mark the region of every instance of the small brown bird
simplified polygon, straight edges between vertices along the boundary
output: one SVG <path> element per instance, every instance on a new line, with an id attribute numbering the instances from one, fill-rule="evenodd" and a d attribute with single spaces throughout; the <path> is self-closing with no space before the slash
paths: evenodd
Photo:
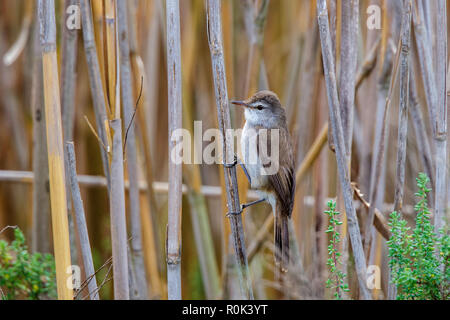
<path id="1" fill-rule="evenodd" d="M 261 195 L 262 199 L 243 206 L 245 207 L 264 201 L 270 202 L 275 219 L 275 261 L 277 265 L 281 265 L 281 270 L 286 273 L 289 260 L 289 235 L 288 220 L 291 216 L 293 208 L 295 189 L 295 182 L 293 149 L 289 132 L 287 128 L 285 111 L 276 94 L 270 91 L 261 91 L 244 101 L 230 101 L 234 104 L 245 107 L 245 125 L 242 132 L 241 141 L 244 169 L 250 181 L 251 187 Z"/>

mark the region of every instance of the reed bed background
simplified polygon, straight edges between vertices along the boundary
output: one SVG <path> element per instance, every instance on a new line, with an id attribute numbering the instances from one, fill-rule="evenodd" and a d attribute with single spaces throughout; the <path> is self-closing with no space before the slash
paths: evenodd
<path id="1" fill-rule="evenodd" d="M 432 189 L 430 203 L 436 228 L 443 227 L 448 216 L 450 189 L 447 120 L 447 6 L 446 0 L 316 0 L 129 0 L 6 0 L 0 2 L 0 226 L 17 226 L 24 231 L 30 251 L 55 254 L 59 299 L 101 299 L 331 299 L 333 293 L 324 286 L 327 276 L 328 216 L 324 214 L 328 198 L 335 199 L 342 214 L 341 236 L 342 268 L 348 275 L 349 299 L 385 299 L 394 297 L 393 288 L 389 289 L 389 271 L 386 240 L 390 237 L 387 217 L 395 208 L 413 225 L 416 178 L 420 171 L 429 175 Z M 286 109 L 288 122 L 295 148 L 297 188 L 292 223 L 291 268 L 281 279 L 274 278 L 272 214 L 267 203 L 248 208 L 242 216 L 226 216 L 227 211 L 238 211 L 240 203 L 257 199 L 240 168 L 226 168 L 217 164 L 173 164 L 168 155 L 175 142 L 169 139 L 174 129 L 185 128 L 194 133 L 194 121 L 202 121 L 203 132 L 210 128 L 240 128 L 243 124 L 243 112 L 228 107 L 228 99 L 243 99 L 264 88 L 277 93 Z M 81 289 L 72 291 L 64 286 L 69 264 L 81 266 Z M 380 267 L 380 287 L 368 290 L 366 284 L 366 267 L 373 265 Z M 222 150 L 228 161 L 233 153 L 227 140 Z M 13 233 L 6 228 L 0 236 L 11 241 Z"/>

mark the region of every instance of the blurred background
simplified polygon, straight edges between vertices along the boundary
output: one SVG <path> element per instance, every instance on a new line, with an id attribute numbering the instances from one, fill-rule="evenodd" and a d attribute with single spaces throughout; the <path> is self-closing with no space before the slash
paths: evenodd
<path id="1" fill-rule="evenodd" d="M 289 128 L 294 142 L 296 165 L 300 171 L 292 222 L 292 266 L 284 284 L 274 278 L 273 247 L 273 230 L 267 219 L 272 213 L 268 204 L 253 206 L 243 215 L 249 266 L 255 299 L 331 299 L 333 293 L 324 285 L 327 278 L 328 217 L 324 212 L 328 199 L 337 200 L 338 209 L 344 214 L 344 204 L 340 192 L 333 141 L 327 138 L 328 108 L 315 1 L 303 0 L 222 0 L 221 4 L 225 60 L 229 98 L 242 100 L 260 89 L 269 89 L 277 93 L 286 109 Z M 0 230 L 7 226 L 17 226 L 23 231 L 30 252 L 53 253 L 43 93 L 42 63 L 36 14 L 37 0 L 5 0 L 0 2 L 0 217 Z M 141 231 L 141 244 L 129 247 L 130 256 L 143 260 L 142 270 L 129 258 L 134 279 L 145 279 L 146 298 L 167 299 L 165 247 L 168 200 L 168 115 L 165 0 L 131 0 L 126 2 L 128 22 L 133 100 L 136 104 L 135 137 L 127 146 L 134 144 L 137 152 L 137 175 L 139 191 L 139 220 L 133 222 Z M 396 173 L 399 102 L 398 84 L 390 85 L 401 25 L 402 0 L 359 0 L 356 43 L 355 96 L 351 161 L 351 180 L 368 203 L 375 182 L 379 187 L 374 204 L 386 221 L 393 208 Z M 110 204 L 99 144 L 94 107 L 82 29 L 67 29 L 66 24 L 76 11 L 67 9 L 79 1 L 55 0 L 56 12 L 58 69 L 62 103 L 62 120 L 64 139 L 74 141 L 78 176 L 85 212 L 87 226 L 101 299 L 113 299 L 113 281 L 109 281 L 112 250 L 110 223 Z M 240 297 L 228 220 L 222 167 L 218 165 L 200 165 L 186 164 L 183 168 L 182 235 L 181 269 L 183 299 L 223 299 Z M 208 45 L 205 4 L 204 0 L 181 0 L 180 4 L 182 79 L 183 127 L 193 132 L 194 121 L 202 121 L 203 131 L 218 127 L 210 52 Z M 403 213 L 408 221 L 413 221 L 417 173 L 424 172 L 435 182 L 435 146 L 418 55 L 414 14 L 426 1 L 413 1 L 413 16 L 411 48 L 411 92 L 407 137 Z M 115 0 L 91 0 L 91 6 L 100 75 L 107 104 L 113 106 L 115 61 L 114 39 Z M 386 241 L 380 226 L 364 236 L 373 238 L 367 265 L 377 265 L 381 271 L 380 286 L 372 291 L 374 299 L 386 299 L 388 271 Z M 342 0 L 331 0 L 328 4 L 338 83 L 341 57 Z M 351 298 L 358 298 L 357 281 L 345 223 L 341 226 L 343 271 L 347 272 Z M 69 191 L 67 195 L 72 264 L 83 266 L 80 245 Z M 391 105 L 387 112 L 385 156 L 378 180 L 373 176 L 386 99 L 391 90 Z M 255 199 L 244 174 L 238 168 L 238 178 L 241 203 Z M 368 211 L 361 199 L 354 197 L 362 233 Z M 427 3 L 429 17 L 427 35 L 435 35 L 434 0 Z M 130 213 L 130 195 L 126 188 L 127 237 L 134 240 Z M 242 127 L 243 117 L 241 110 L 231 108 L 232 127 Z M 7 228 L 0 235 L 1 239 L 12 241 L 15 233 Z M 125 155 L 125 185 L 128 186 L 128 157 Z M 124 133 L 129 124 L 123 120 Z"/>

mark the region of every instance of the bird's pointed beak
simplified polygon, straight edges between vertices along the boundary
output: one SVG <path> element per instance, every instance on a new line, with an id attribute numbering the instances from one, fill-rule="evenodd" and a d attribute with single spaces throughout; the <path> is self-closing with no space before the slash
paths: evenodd
<path id="1" fill-rule="evenodd" d="M 234 100 L 230 101 L 231 103 L 232 104 L 241 106 L 246 107 L 248 107 L 248 104 L 243 101 L 239 101 Z"/>

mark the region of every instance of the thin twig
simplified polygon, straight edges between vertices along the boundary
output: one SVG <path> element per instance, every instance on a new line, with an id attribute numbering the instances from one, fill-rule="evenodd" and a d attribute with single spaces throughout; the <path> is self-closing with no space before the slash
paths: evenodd
<path id="1" fill-rule="evenodd" d="M 17 224 L 16 226 L 11 226 L 9 225 L 0 230 L 0 234 L 1 234 L 8 229 L 14 229 L 18 228 Z"/>
<path id="2" fill-rule="evenodd" d="M 136 102 L 132 117 L 127 127 L 124 140 L 124 144 L 123 148 L 124 156 L 125 156 L 126 149 L 126 145 L 129 131 L 136 115 L 140 100 L 142 96 L 143 86 L 143 77 L 141 77 L 141 83 L 140 90 L 137 101 Z"/>

